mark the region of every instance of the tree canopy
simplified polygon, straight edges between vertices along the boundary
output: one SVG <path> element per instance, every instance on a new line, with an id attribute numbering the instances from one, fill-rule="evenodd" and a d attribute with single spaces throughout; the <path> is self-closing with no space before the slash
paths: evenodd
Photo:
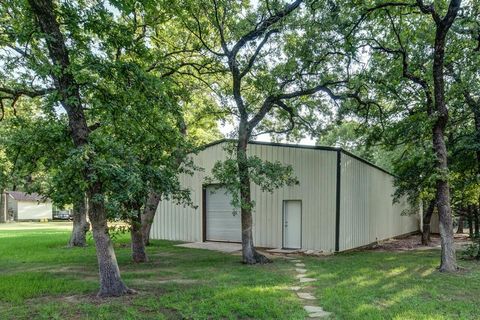
<path id="1" fill-rule="evenodd" d="M 453 240 L 453 216 L 471 216 L 480 203 L 480 26 L 478 1 L 311 1 L 294 0 L 246 1 L 221 0 L 135 1 L 98 1 L 10 0 L 0 4 L 0 189 L 17 187 L 38 192 L 60 205 L 82 202 L 87 198 L 91 205 L 90 217 L 99 260 L 102 295 L 120 295 L 131 291 L 122 284 L 107 228 L 107 219 L 122 219 L 131 223 L 132 243 L 137 243 L 141 257 L 133 255 L 136 262 L 147 260 L 143 244 L 160 200 L 169 199 L 190 205 L 189 192 L 182 187 L 178 176 L 197 170 L 187 155 L 197 147 L 220 137 L 219 123 L 231 123 L 234 129 L 230 134 L 237 141 L 229 149 L 229 159 L 216 164 L 210 179 L 227 184 L 242 217 L 243 263 L 261 263 L 269 261 L 255 250 L 251 231 L 254 206 L 250 193 L 251 183 L 267 191 L 297 182 L 291 167 L 247 155 L 249 141 L 266 134 L 275 140 L 297 141 L 309 135 L 318 143 L 341 146 L 395 173 L 396 198 L 407 197 L 413 206 L 422 203 L 436 205 L 440 218 L 442 238 L 441 271 L 457 270 Z M 148 225 L 141 235 L 140 224 Z"/>

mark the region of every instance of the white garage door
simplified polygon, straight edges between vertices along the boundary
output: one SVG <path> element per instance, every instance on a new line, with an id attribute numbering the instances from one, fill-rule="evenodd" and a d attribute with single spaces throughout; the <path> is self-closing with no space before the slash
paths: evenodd
<path id="1" fill-rule="evenodd" d="M 239 210 L 234 216 L 234 209 L 231 203 L 231 196 L 224 187 L 219 188 L 211 187 L 206 187 L 206 240 L 215 241 L 222 241 L 241 242 L 241 218 Z"/>

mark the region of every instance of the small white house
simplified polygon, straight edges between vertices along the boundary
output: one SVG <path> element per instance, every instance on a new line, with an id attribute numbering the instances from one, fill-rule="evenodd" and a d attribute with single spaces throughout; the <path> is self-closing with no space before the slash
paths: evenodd
<path id="1" fill-rule="evenodd" d="M 4 202 L 1 213 L 3 221 L 37 221 L 46 219 L 51 220 L 52 218 L 52 202 L 35 193 L 28 194 L 24 192 L 16 191 L 6 191 L 3 196 Z"/>
<path id="2" fill-rule="evenodd" d="M 247 150 L 248 156 L 257 156 L 264 160 L 275 161 L 291 165 L 300 185 L 288 186 L 276 190 L 272 193 L 264 192 L 257 186 L 252 184 L 252 199 L 255 203 L 253 232 L 255 245 L 260 247 L 321 250 L 325 252 L 342 251 L 360 247 L 385 239 L 418 231 L 419 227 L 419 215 L 401 215 L 409 208 L 409 204 L 403 200 L 397 203 L 392 203 L 394 190 L 392 175 L 367 161 L 339 148 L 256 142 L 250 142 Z M 192 157 L 195 165 L 205 169 L 180 178 L 183 186 L 191 190 L 191 197 L 196 207 L 186 207 L 167 200 L 160 203 L 151 230 L 151 238 L 196 242 L 205 241 L 218 241 L 241 242 L 240 214 L 232 214 L 231 197 L 222 186 L 207 184 L 205 178 L 211 175 L 211 170 L 217 161 L 226 159 L 225 145 L 230 141 L 222 140 L 204 147 L 202 151 Z"/>

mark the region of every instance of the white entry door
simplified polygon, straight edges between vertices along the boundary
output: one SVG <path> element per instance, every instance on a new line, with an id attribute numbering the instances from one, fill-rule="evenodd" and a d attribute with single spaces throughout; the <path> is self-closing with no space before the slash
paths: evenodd
<path id="1" fill-rule="evenodd" d="M 227 192 L 226 188 L 222 187 L 218 188 L 210 186 L 206 188 L 206 240 L 213 241 L 218 241 L 241 242 L 241 216 L 239 211 L 237 208 L 237 212 L 234 216 L 234 208 L 231 204 L 232 196 Z"/>
<path id="2" fill-rule="evenodd" d="M 302 227 L 301 210 L 301 201 L 297 200 L 290 200 L 284 201 L 283 234 L 284 238 L 283 245 L 284 248 L 293 249 L 297 249 L 301 248 L 301 231 Z"/>

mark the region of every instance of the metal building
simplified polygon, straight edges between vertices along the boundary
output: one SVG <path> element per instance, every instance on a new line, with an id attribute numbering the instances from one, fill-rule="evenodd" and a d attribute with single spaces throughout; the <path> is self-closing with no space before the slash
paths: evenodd
<path id="1" fill-rule="evenodd" d="M 343 251 L 367 245 L 371 243 L 393 237 L 418 231 L 419 227 L 418 215 L 405 216 L 401 214 L 409 205 L 404 202 L 392 204 L 393 178 L 389 173 L 374 165 L 339 148 L 256 142 L 249 142 L 248 155 L 256 155 L 262 159 L 291 165 L 300 185 L 284 187 L 276 190 L 272 193 L 262 192 L 258 186 L 252 184 L 252 199 L 255 203 L 253 216 L 254 222 L 254 244 L 259 247 L 321 250 L 325 252 Z M 157 211 L 151 231 L 151 238 L 194 242 L 209 241 L 221 241 L 240 242 L 240 214 L 233 214 L 234 210 L 230 203 L 230 196 L 224 189 L 207 185 L 204 179 L 211 174 L 211 169 L 217 161 L 226 159 L 225 147 L 229 140 L 222 140 L 205 146 L 198 154 L 193 156 L 194 164 L 205 169 L 192 175 L 182 176 L 182 184 L 190 189 L 195 208 L 175 204 L 169 201 L 162 201 Z"/>
<path id="2" fill-rule="evenodd" d="M 5 191 L 0 198 L 2 198 L 0 208 L 0 222 L 21 221 L 27 221 L 52 220 L 52 204 L 50 200 L 44 198 L 38 194 L 34 193 L 29 194 L 24 192 L 16 191 Z"/>

